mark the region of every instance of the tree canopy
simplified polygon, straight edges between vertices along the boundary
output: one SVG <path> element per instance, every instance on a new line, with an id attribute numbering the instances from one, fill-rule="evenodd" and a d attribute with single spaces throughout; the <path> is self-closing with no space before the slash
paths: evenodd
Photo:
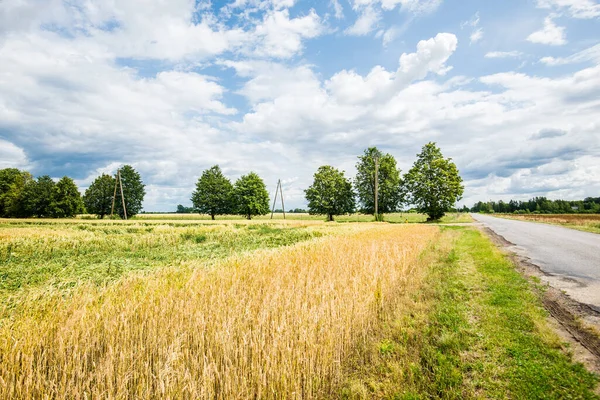
<path id="1" fill-rule="evenodd" d="M 254 215 L 266 215 L 269 211 L 269 196 L 263 181 L 256 173 L 250 172 L 249 174 L 241 177 L 235 182 L 233 193 L 234 206 L 235 212 L 239 215 L 244 215 L 247 219 L 251 219 Z"/>
<path id="2" fill-rule="evenodd" d="M 27 183 L 24 189 L 22 200 L 26 211 L 27 216 L 46 217 L 51 217 L 53 214 L 53 200 L 55 183 L 50 176 L 46 175 L 37 178 L 37 180 L 32 180 Z"/>
<path id="3" fill-rule="evenodd" d="M 129 217 L 136 215 L 142 210 L 142 205 L 145 194 L 145 186 L 141 179 L 140 175 L 131 165 L 126 165 L 120 168 L 120 173 L 123 190 L 123 195 L 125 199 L 125 205 L 128 218 Z M 115 212 L 122 218 L 124 218 L 121 193 L 118 187 L 115 202 Z"/>
<path id="4" fill-rule="evenodd" d="M 361 212 L 367 214 L 375 214 L 374 202 L 375 196 L 375 159 L 378 159 L 378 213 L 387 213 L 396 212 L 402 204 L 402 181 L 399 168 L 397 169 L 395 158 L 389 154 L 384 154 L 375 147 L 370 147 L 364 151 L 363 155 L 358 157 L 360 161 L 356 164 L 357 174 L 354 181 Z"/>
<path id="5" fill-rule="evenodd" d="M 306 198 L 308 202 L 308 208 L 310 215 L 318 214 L 327 215 L 328 221 L 333 221 L 335 216 L 353 212 L 355 208 L 354 194 L 350 180 L 344 177 L 344 172 L 327 165 L 320 167 L 314 175 L 314 182 L 305 192 Z"/>
<path id="6" fill-rule="evenodd" d="M 82 212 L 84 208 L 80 193 L 77 187 L 72 179 L 66 176 L 65 176 L 56 183 L 53 188 L 52 204 L 51 207 L 53 216 L 59 218 L 72 217 Z"/>
<path id="7" fill-rule="evenodd" d="M 233 186 L 228 178 L 224 176 L 219 166 L 215 165 L 209 169 L 205 170 L 197 182 L 195 191 L 193 192 L 191 200 L 195 209 L 202 214 L 209 214 L 214 221 L 216 215 L 222 215 L 232 212 L 232 200 Z"/>
<path id="8" fill-rule="evenodd" d="M 98 215 L 98 217 L 102 219 L 106 215 L 110 214 L 113 199 L 115 184 L 115 178 L 107 174 L 103 174 L 96 178 L 85 192 L 83 199 L 86 209 L 90 213 Z"/>
<path id="9" fill-rule="evenodd" d="M 25 202 L 24 201 L 25 188 L 34 179 L 28 171 L 21 171 L 15 168 L 7 168 L 0 170 L 0 217 L 24 217 L 28 216 Z"/>
<path id="10" fill-rule="evenodd" d="M 406 190 L 409 195 L 409 201 L 416 206 L 417 210 L 428 215 L 428 220 L 436 220 L 444 216 L 446 212 L 452 208 L 455 202 L 461 198 L 464 190 L 459 172 L 451 158 L 444 158 L 440 150 L 433 141 L 423 147 L 413 166 L 404 177 Z"/>

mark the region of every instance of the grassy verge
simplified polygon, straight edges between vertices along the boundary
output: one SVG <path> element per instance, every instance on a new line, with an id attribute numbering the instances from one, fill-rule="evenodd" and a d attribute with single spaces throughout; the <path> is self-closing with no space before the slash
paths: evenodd
<path id="1" fill-rule="evenodd" d="M 540 300 L 531 289 L 530 284 L 514 268 L 510 261 L 502 254 L 477 229 L 447 228 L 444 234 L 444 241 L 436 251 L 441 257 L 430 269 L 418 296 L 414 297 L 410 313 L 400 312 L 386 323 L 378 339 L 367 350 L 371 352 L 369 364 L 354 364 L 340 396 L 344 398 L 374 398 L 419 399 L 434 398 L 457 399 L 471 398 L 560 399 L 568 398 L 587 399 L 597 398 L 593 391 L 598 378 L 585 370 L 582 365 L 573 363 L 568 354 L 563 351 L 561 342 L 548 326 Z"/>

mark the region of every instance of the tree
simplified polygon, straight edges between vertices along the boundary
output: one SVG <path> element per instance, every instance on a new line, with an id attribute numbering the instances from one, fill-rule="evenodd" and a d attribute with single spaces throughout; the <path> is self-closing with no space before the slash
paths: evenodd
<path id="1" fill-rule="evenodd" d="M 37 178 L 37 180 L 32 180 L 24 187 L 23 200 L 27 216 L 37 216 L 38 218 L 49 217 L 53 214 L 52 205 L 55 183 L 50 176 L 46 175 Z"/>
<path id="2" fill-rule="evenodd" d="M 450 158 L 445 159 L 435 143 L 431 142 L 423 147 L 413 166 L 404 177 L 405 187 L 410 196 L 410 201 L 419 211 L 428 215 L 428 220 L 436 220 L 444 216 L 447 211 L 461 198 L 464 188 L 457 168 Z"/>
<path id="3" fill-rule="evenodd" d="M 86 191 L 83 197 L 83 201 L 88 212 L 94 214 L 98 215 L 99 218 L 102 219 L 111 212 L 112 203 L 114 194 L 115 182 L 115 178 L 107 174 L 103 174 L 95 179 Z"/>
<path id="4" fill-rule="evenodd" d="M 379 163 L 378 174 L 378 213 L 388 213 L 397 211 L 402 202 L 402 183 L 400 171 L 396 166 L 396 160 L 392 155 L 383 153 L 374 146 L 365 150 L 364 155 L 358 157 L 360 161 L 356 164 L 357 172 L 355 180 L 355 186 L 359 202 L 361 206 L 361 212 L 368 214 L 375 214 L 374 202 L 375 194 L 375 160 L 377 157 Z"/>
<path id="5" fill-rule="evenodd" d="M 224 176 L 219 166 L 215 165 L 209 169 L 205 170 L 197 181 L 196 188 L 192 195 L 191 201 L 198 212 L 205 214 L 209 214 L 214 221 L 216 215 L 229 214 L 232 210 L 232 197 L 233 187 L 229 179 Z"/>
<path id="6" fill-rule="evenodd" d="M 344 171 L 340 171 L 334 167 L 326 165 L 320 167 L 314 175 L 314 182 L 309 188 L 305 190 L 305 195 L 308 202 L 308 207 L 310 215 L 319 214 L 327 215 L 327 221 L 333 221 L 335 215 L 340 215 L 353 212 L 355 208 L 354 194 L 350 180 L 345 178 Z"/>
<path id="7" fill-rule="evenodd" d="M 233 193 L 233 197 L 235 208 L 235 212 L 240 215 L 244 215 L 247 219 L 251 219 L 255 215 L 266 215 L 269 211 L 269 196 L 263 181 L 256 173 L 250 172 L 249 174 L 241 177 L 235 182 Z"/>
<path id="8" fill-rule="evenodd" d="M 139 213 L 142 209 L 142 205 L 145 194 L 145 186 L 142 181 L 140 175 L 134 168 L 129 165 L 125 165 L 120 169 L 120 173 L 127 216 L 131 217 Z M 122 204 L 122 200 L 120 188 L 117 188 L 117 194 L 115 200 L 115 210 L 122 219 L 125 216 Z"/>
<path id="9" fill-rule="evenodd" d="M 7 168 L 0 170 L 0 217 L 28 217 L 27 213 L 26 206 L 23 200 L 26 186 L 34 179 L 28 171 L 21 171 L 15 168 Z"/>
<path id="10" fill-rule="evenodd" d="M 72 179 L 66 176 L 57 182 L 53 189 L 52 201 L 51 205 L 52 215 L 57 218 L 72 217 L 78 213 L 82 212 L 84 207 L 79 190 Z"/>

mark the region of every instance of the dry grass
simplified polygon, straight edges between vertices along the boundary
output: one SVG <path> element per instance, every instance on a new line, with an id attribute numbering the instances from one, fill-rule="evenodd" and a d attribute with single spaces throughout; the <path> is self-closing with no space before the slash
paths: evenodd
<path id="1" fill-rule="evenodd" d="M 575 229 L 596 233 L 600 233 L 600 214 L 500 214 L 502 217 L 527 221 L 531 221 L 559 225 Z"/>
<path id="2" fill-rule="evenodd" d="M 207 269 L 190 261 L 187 267 L 166 268 L 148 276 L 129 275 L 109 286 L 82 285 L 66 300 L 49 292 L 45 302 L 36 296 L 21 302 L 22 312 L 19 317 L 0 321 L 0 398 L 218 398 L 324 398 L 336 396 L 343 381 L 344 362 L 364 343 L 368 343 L 370 333 L 376 330 L 394 297 L 411 290 L 410 277 L 419 265 L 419 254 L 438 236 L 439 228 L 431 226 L 363 225 L 345 225 L 346 235 L 327 237 L 278 250 L 260 250 L 252 254 L 226 260 Z"/>

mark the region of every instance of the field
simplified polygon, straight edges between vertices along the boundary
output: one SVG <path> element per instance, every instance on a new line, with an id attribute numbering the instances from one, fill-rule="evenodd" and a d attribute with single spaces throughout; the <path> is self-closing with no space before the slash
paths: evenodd
<path id="1" fill-rule="evenodd" d="M 600 214 L 497 214 L 497 216 L 513 219 L 559 225 L 571 228 L 594 233 L 600 233 Z"/>
<path id="2" fill-rule="evenodd" d="M 572 361 L 568 351 L 548 325 L 536 288 L 516 271 L 512 263 L 475 228 L 412 223 L 325 223 L 320 220 L 232 221 L 176 220 L 168 219 L 122 221 L 74 220 L 0 220 L 0 399 L 51 398 L 149 398 L 284 399 L 555 398 L 596 398 L 597 377 Z"/>

